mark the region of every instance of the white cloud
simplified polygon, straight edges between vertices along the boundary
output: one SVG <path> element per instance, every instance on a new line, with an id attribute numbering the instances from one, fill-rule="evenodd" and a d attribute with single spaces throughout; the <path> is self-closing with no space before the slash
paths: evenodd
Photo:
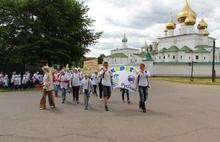
<path id="1" fill-rule="evenodd" d="M 94 46 L 90 47 L 91 52 L 86 56 L 98 56 L 103 53 L 107 55 L 110 54 L 110 50 L 121 47 L 121 41 L 123 34 L 125 28 L 126 32 L 129 41 L 128 43 L 129 47 L 139 48 L 144 45 L 145 40 L 149 42 L 154 41 L 163 34 L 165 24 L 169 19 L 171 15 L 176 20 L 177 15 L 182 9 L 186 0 L 82 0 L 87 4 L 90 9 L 88 15 L 96 20 L 94 27 L 97 31 L 102 31 L 104 32 L 98 43 Z M 216 38 L 220 38 L 220 0 L 189 0 L 190 4 L 192 8 L 197 14 L 197 21 L 199 21 L 201 17 L 205 17 L 205 19 L 209 25 L 210 36 L 212 36 Z M 217 45 L 220 46 L 220 41 L 217 41 Z"/>

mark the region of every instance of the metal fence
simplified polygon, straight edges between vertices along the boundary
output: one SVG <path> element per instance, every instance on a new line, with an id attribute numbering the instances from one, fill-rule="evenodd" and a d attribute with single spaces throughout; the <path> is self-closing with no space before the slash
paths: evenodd
<path id="1" fill-rule="evenodd" d="M 16 72 L 17 73 L 22 74 L 26 72 L 24 71 L 31 71 L 29 72 L 33 73 L 37 71 L 41 71 L 40 67 L 35 65 L 31 65 L 19 64 L 0 64 L 0 72 L 2 72 L 6 74 L 12 74 L 15 70 Z"/>

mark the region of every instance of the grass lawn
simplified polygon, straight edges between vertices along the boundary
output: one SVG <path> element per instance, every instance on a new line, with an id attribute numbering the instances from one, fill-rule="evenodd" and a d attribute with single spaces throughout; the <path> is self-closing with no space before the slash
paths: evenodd
<path id="1" fill-rule="evenodd" d="M 194 81 L 191 81 L 190 78 L 178 77 L 154 77 L 151 79 L 156 80 L 161 80 L 173 82 L 179 83 L 190 84 L 195 84 L 210 85 L 220 85 L 220 78 L 216 79 L 216 82 L 212 82 L 211 79 L 212 78 L 194 78 Z"/>
<path id="2" fill-rule="evenodd" d="M 0 92 L 10 92 L 23 91 L 38 91 L 42 89 L 33 88 L 21 89 L 19 89 L 17 90 L 9 88 L 10 89 L 6 88 L 8 89 L 4 88 L 0 88 Z"/>

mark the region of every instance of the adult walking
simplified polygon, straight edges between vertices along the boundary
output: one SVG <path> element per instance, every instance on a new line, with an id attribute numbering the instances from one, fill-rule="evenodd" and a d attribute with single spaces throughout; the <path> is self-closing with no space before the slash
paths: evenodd
<path id="1" fill-rule="evenodd" d="M 109 100 L 111 96 L 112 82 L 112 77 L 113 75 L 110 69 L 109 70 L 109 66 L 108 62 L 104 62 L 103 65 L 103 70 L 101 70 L 100 75 L 100 76 L 102 79 L 102 87 L 104 102 L 105 110 L 108 111 L 109 111 L 108 103 L 108 99 Z"/>
<path id="2" fill-rule="evenodd" d="M 81 78 L 80 71 L 79 73 L 76 67 L 73 71 L 72 78 L 71 79 L 72 89 L 73 97 L 73 101 L 77 101 L 75 102 L 79 103 L 79 93 L 80 89 L 79 91 L 81 83 Z"/>
<path id="3" fill-rule="evenodd" d="M 93 73 L 91 77 L 93 88 L 93 94 L 96 96 L 98 96 L 97 92 L 98 78 L 98 72 L 94 72 L 96 73 Z"/>
<path id="4" fill-rule="evenodd" d="M 137 82 L 137 86 L 139 91 L 140 99 L 139 104 L 139 108 L 142 109 L 143 112 L 146 113 L 146 107 L 145 102 L 147 101 L 148 97 L 149 79 L 148 81 L 148 79 L 150 76 L 150 72 L 146 70 L 145 63 L 144 65 L 143 63 L 139 65 L 140 71 L 138 73 Z"/>
<path id="5" fill-rule="evenodd" d="M 102 84 L 102 78 L 100 74 L 103 69 L 102 67 L 99 72 L 98 79 L 99 95 L 101 101 L 103 101 L 103 97 Z"/>
<path id="6" fill-rule="evenodd" d="M 68 82 L 69 84 L 68 76 L 67 76 L 65 71 L 63 70 L 61 71 L 60 80 L 59 78 L 60 82 L 60 87 L 62 91 L 62 103 L 65 103 L 66 97 L 66 92 L 68 88 Z"/>
<path id="7" fill-rule="evenodd" d="M 59 82 L 60 74 L 56 69 L 53 74 L 54 88 L 55 97 L 58 97 L 59 85 L 60 83 Z"/>
<path id="8" fill-rule="evenodd" d="M 55 108 L 55 104 L 53 94 L 54 87 L 53 84 L 53 77 L 51 73 L 50 74 L 50 70 L 49 66 L 44 66 L 42 69 L 44 73 L 43 82 L 43 93 L 42 97 L 40 101 L 40 108 L 41 110 L 46 109 L 46 96 L 48 96 L 49 102 L 49 104 L 51 108 Z"/>

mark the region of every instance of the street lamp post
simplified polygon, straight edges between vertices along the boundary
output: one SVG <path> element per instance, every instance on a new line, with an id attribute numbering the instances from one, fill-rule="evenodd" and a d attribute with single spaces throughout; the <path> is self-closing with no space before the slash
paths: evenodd
<path id="1" fill-rule="evenodd" d="M 191 66 L 191 76 L 190 80 L 193 81 L 194 81 L 194 74 L 193 76 L 194 70 L 194 61 L 192 59 Z"/>
<path id="2" fill-rule="evenodd" d="M 216 75 L 215 68 L 215 40 L 213 40 L 213 54 L 212 67 L 212 82 L 215 82 Z"/>

